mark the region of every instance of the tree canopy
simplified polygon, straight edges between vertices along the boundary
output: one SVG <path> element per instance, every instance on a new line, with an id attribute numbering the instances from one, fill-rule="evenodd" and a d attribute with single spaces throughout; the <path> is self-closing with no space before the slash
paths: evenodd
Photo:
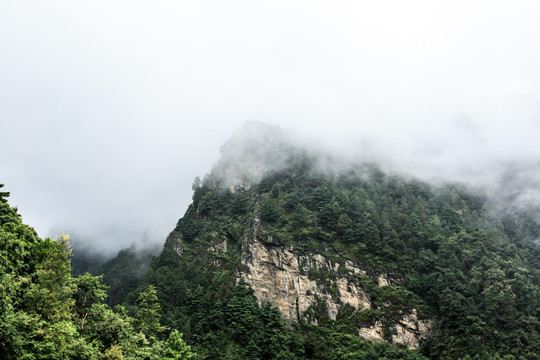
<path id="1" fill-rule="evenodd" d="M 135 312 L 135 318 L 129 316 L 124 308 L 120 307 L 114 310 L 104 303 L 107 296 L 100 277 L 87 274 L 72 278 L 70 262 L 71 251 L 66 234 L 58 240 L 40 239 L 32 228 L 22 223 L 20 216 L 7 202 L 8 193 L 2 192 L 0 196 L 0 339 L 0 359 L 192 359 L 195 355 L 185 343 L 179 333 L 173 330 L 167 338 L 163 327 L 159 323 L 158 306 L 154 288 L 150 287 L 140 295 L 141 301 Z"/>

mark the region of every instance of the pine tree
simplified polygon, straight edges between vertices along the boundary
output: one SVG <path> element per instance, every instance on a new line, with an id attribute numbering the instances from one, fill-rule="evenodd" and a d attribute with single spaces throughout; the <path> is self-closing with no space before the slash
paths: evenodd
<path id="1" fill-rule="evenodd" d="M 160 317 L 161 307 L 160 307 L 155 286 L 149 285 L 147 291 L 141 293 L 138 298 L 139 308 L 137 314 L 138 326 L 138 330 L 150 338 L 157 338 L 165 329 L 160 323 Z"/>
<path id="2" fill-rule="evenodd" d="M 161 353 L 161 359 L 166 360 L 170 359 L 179 360 L 185 360 L 194 359 L 196 356 L 196 354 L 192 353 L 190 347 L 183 341 L 182 334 L 175 330 L 169 334 L 169 337 L 165 343 L 164 348 Z"/>

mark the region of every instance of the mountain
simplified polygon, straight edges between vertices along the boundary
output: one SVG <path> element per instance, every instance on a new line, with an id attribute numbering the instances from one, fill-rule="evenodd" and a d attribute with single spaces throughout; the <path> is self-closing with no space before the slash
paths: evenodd
<path id="1" fill-rule="evenodd" d="M 151 246 L 144 248 L 135 248 L 134 246 L 119 251 L 117 255 L 110 259 L 103 259 L 103 255 L 91 252 L 86 248 L 78 246 L 73 248 L 73 254 L 71 261 L 72 275 L 77 276 L 87 273 L 98 276 L 102 276 L 102 282 L 108 287 L 106 303 L 111 307 L 121 304 L 129 293 L 140 285 L 149 267 L 154 256 L 160 252 L 162 248 L 155 246 Z"/>
<path id="2" fill-rule="evenodd" d="M 162 253 L 153 261 L 143 283 L 156 286 L 165 325 L 182 332 L 187 342 L 205 359 L 417 359 L 422 358 L 445 359 L 540 359 L 540 251 L 534 241 L 540 237 L 540 226 L 526 209 L 508 207 L 503 211 L 488 198 L 457 184 L 435 185 L 401 175 L 384 173 L 376 165 L 344 160 L 306 143 L 299 142 L 278 127 L 257 123 L 250 123 L 235 133 L 222 149 L 222 158 L 203 180 L 195 179 L 192 203 L 166 240 Z M 135 290 L 125 301 L 132 304 L 137 295 Z"/>

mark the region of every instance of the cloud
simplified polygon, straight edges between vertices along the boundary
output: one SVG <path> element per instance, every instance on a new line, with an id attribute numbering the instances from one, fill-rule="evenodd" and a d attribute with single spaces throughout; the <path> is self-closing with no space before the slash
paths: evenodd
<path id="1" fill-rule="evenodd" d="M 536 139 L 540 129 L 540 25 L 536 18 L 540 5 L 530 0 L 510 5 L 503 1 L 451 2 L 330 2 L 274 1 L 270 3 L 205 1 L 197 2 L 90 1 L 80 2 L 57 0 L 50 2 L 3 2 L 0 7 L 0 179 L 12 193 L 12 202 L 20 208 L 25 222 L 34 225 L 42 236 L 54 235 L 55 229 L 71 229 L 101 248 L 127 247 L 140 234 L 147 233 L 147 242 L 161 242 L 190 202 L 192 178 L 206 174 L 218 160 L 220 147 L 239 125 L 254 119 L 278 125 L 318 143 L 325 143 L 344 154 L 376 158 L 390 168 L 404 170 L 424 177 L 491 185 L 498 182 L 494 174 L 509 164 L 522 164 L 528 175 L 537 174 L 540 147 Z"/>

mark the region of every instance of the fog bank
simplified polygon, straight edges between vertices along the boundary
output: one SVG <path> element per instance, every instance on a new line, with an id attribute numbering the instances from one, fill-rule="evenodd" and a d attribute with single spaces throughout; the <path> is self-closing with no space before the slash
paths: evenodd
<path id="1" fill-rule="evenodd" d="M 367 2 L 277 1 L 262 3 L 247 1 L 160 2 L 110 1 L 78 2 L 55 0 L 51 1 L 3 1 L 0 6 L 0 182 L 12 193 L 11 203 L 19 207 L 25 222 L 34 226 L 42 237 L 72 232 L 96 249 L 116 251 L 133 243 L 161 243 L 190 203 L 193 178 L 206 174 L 219 159 L 219 149 L 241 124 L 254 120 L 275 124 L 322 148 L 329 147 L 343 155 L 380 161 L 384 168 L 410 173 L 423 178 L 466 182 L 485 189 L 507 189 L 501 196 L 536 202 L 538 198 L 540 111 L 540 27 L 537 17 L 540 7 L 537 1 L 504 2 L 500 1 L 407 1 Z"/>

